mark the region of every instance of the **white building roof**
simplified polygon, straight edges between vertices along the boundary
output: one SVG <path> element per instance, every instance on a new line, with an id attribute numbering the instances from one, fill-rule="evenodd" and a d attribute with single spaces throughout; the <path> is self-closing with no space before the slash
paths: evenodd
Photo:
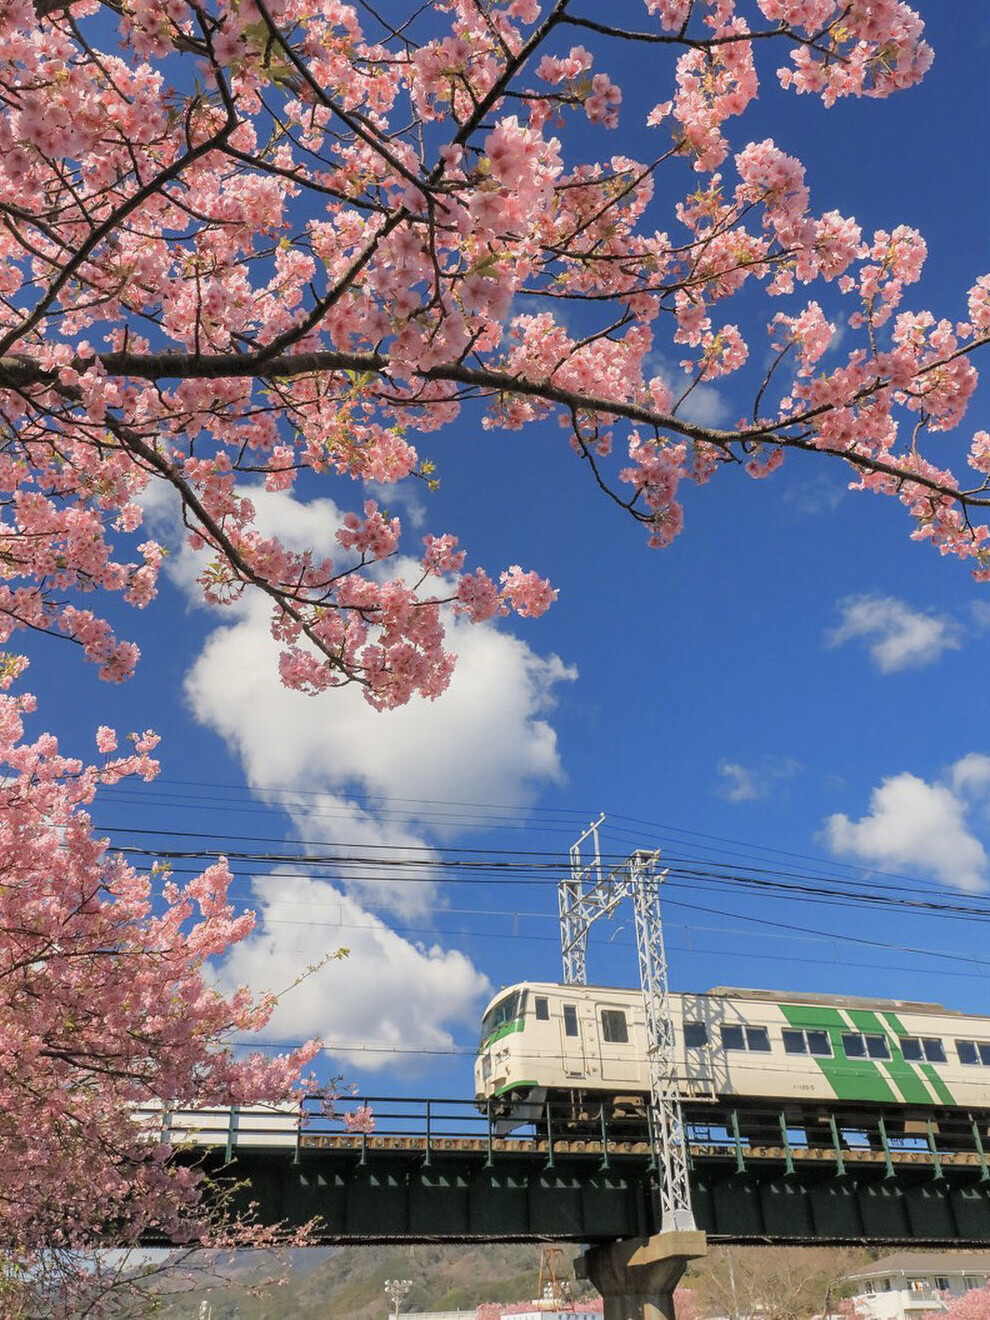
<path id="1" fill-rule="evenodd" d="M 990 1278 L 990 1252 L 962 1251 L 929 1252 L 919 1251 L 902 1251 L 884 1257 L 844 1277 L 850 1281 L 856 1281 L 888 1277 L 901 1274 L 913 1276 L 928 1275 L 948 1276 L 953 1275 L 985 1275 Z"/>

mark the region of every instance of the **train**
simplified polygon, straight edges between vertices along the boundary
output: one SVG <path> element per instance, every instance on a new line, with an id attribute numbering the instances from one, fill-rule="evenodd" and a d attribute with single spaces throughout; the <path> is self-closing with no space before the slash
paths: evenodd
<path id="1" fill-rule="evenodd" d="M 879 1115 L 885 1138 L 930 1129 L 933 1115 L 954 1115 L 969 1131 L 974 1113 L 986 1138 L 990 1119 L 990 1017 L 954 1012 L 937 1003 L 717 986 L 703 993 L 671 993 L 669 999 L 675 1040 L 677 1087 L 686 1121 L 732 1125 L 739 1131 L 755 1130 L 757 1115 L 776 1110 L 789 1126 L 802 1127 L 809 1142 L 836 1140 L 835 1114 L 841 1114 L 843 1129 L 875 1130 Z M 502 989 L 485 1010 L 475 1068 L 476 1103 L 488 1109 L 505 1133 L 532 1124 L 572 1132 L 596 1129 L 600 1122 L 641 1126 L 646 1120 L 650 1084 L 644 1002 L 642 991 L 589 985 L 524 982 Z"/>

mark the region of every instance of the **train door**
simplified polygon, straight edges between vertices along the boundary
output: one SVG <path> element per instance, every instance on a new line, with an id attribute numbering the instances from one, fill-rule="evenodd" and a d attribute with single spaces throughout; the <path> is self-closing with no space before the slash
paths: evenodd
<path id="1" fill-rule="evenodd" d="M 684 1053 L 682 1089 L 687 1096 L 704 1097 L 716 1094 L 719 1089 L 725 1090 L 725 1079 L 717 1079 L 714 1072 L 712 1048 L 716 1026 L 713 1020 L 712 1006 L 709 997 L 682 995 L 682 1022 Z"/>
<path id="2" fill-rule="evenodd" d="M 602 1080 L 622 1083 L 626 1086 L 633 1086 L 639 1079 L 639 1069 L 636 1050 L 633 1040 L 632 1024 L 629 1020 L 626 1006 L 599 1002 L 596 1006 L 596 1021 Z"/>
<path id="3" fill-rule="evenodd" d="M 585 1049 L 582 1033 L 582 1027 L 578 1002 L 564 1002 L 562 1006 L 561 1027 L 561 1048 L 563 1063 L 563 1070 L 566 1077 L 583 1078 L 586 1072 Z"/>

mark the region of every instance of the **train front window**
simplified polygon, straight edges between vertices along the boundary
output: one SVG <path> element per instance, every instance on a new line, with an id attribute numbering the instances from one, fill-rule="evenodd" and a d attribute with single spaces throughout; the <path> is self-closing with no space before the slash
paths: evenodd
<path id="1" fill-rule="evenodd" d="M 485 1016 L 482 1023 L 481 1038 L 483 1042 L 495 1031 L 518 1018 L 522 1017 L 525 1010 L 526 996 L 527 992 L 524 990 L 512 992 L 496 1003 Z"/>

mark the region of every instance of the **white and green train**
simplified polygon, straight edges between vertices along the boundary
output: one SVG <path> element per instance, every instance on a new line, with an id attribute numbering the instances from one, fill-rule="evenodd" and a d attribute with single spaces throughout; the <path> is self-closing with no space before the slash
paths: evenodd
<path id="1" fill-rule="evenodd" d="M 686 1113 L 697 1121 L 720 1105 L 742 1113 L 772 1107 L 825 1119 L 831 1111 L 884 1113 L 894 1118 L 949 1109 L 961 1114 L 990 1110 L 990 1018 L 950 1011 L 934 1003 L 715 987 L 706 993 L 669 995 L 676 1042 L 678 1087 Z M 605 1109 L 612 1115 L 643 1116 L 649 1081 L 643 999 L 639 990 L 527 982 L 506 989 L 493 999 L 484 1016 L 475 1073 L 476 1099 L 492 1110 L 504 1128 L 559 1119 L 564 1127 L 592 1121 Z"/>

